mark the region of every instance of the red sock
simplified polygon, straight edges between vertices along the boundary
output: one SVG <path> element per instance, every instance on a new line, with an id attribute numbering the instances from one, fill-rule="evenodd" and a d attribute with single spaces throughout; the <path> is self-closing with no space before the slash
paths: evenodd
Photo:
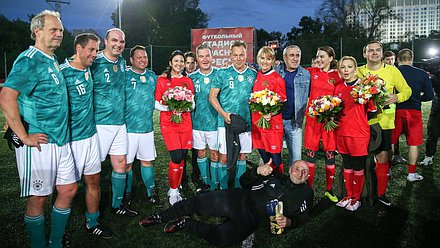
<path id="1" fill-rule="evenodd" d="M 332 165 L 326 165 L 325 169 L 326 175 L 326 190 L 329 191 L 332 189 L 332 185 L 334 180 L 335 170 L 335 166 L 334 164 Z"/>
<path id="2" fill-rule="evenodd" d="M 354 171 L 353 185 L 354 195 L 353 195 L 355 200 L 359 200 L 361 196 L 364 184 L 365 178 L 364 174 L 364 170 L 359 170 L 361 171 Z"/>
<path id="3" fill-rule="evenodd" d="M 309 168 L 309 176 L 307 180 L 307 184 L 308 184 L 310 188 L 313 188 L 313 183 L 315 174 L 315 170 L 316 166 L 314 163 L 307 162 L 307 164 Z"/>
<path id="4" fill-rule="evenodd" d="M 347 194 L 347 197 L 353 197 L 353 169 L 345 169 L 344 168 L 343 173 L 344 182 Z"/>
<path id="5" fill-rule="evenodd" d="M 170 161 L 169 163 L 168 174 L 170 188 L 175 189 L 177 189 L 179 186 L 181 179 L 183 171 L 183 170 L 180 169 L 180 164 L 176 164 Z"/>
<path id="6" fill-rule="evenodd" d="M 277 168 L 279 173 L 283 174 L 284 172 L 284 166 L 282 162 Z"/>
<path id="7" fill-rule="evenodd" d="M 389 178 L 389 163 L 382 163 L 376 162 L 376 170 L 377 182 L 378 192 L 378 196 L 381 196 L 385 194 Z"/>
<path id="8" fill-rule="evenodd" d="M 414 164 L 409 164 L 408 169 L 408 173 L 416 173 L 416 165 Z"/>

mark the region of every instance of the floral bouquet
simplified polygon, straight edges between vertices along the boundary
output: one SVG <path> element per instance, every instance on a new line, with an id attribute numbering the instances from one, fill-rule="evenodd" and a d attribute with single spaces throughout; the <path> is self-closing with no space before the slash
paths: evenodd
<path id="1" fill-rule="evenodd" d="M 362 104 L 366 104 L 369 100 L 373 101 L 378 109 L 384 106 L 384 104 L 389 94 L 385 87 L 385 82 L 377 75 L 368 74 L 364 77 L 358 80 L 350 92 L 351 97 L 353 98 L 356 103 Z"/>
<path id="2" fill-rule="evenodd" d="M 253 112 L 258 112 L 262 115 L 259 120 L 254 123 L 258 128 L 269 129 L 270 125 L 269 121 L 264 118 L 265 115 L 272 114 L 277 114 L 281 108 L 282 104 L 282 100 L 278 94 L 274 92 L 267 89 L 251 93 L 251 96 L 249 100 L 250 110 Z"/>
<path id="3" fill-rule="evenodd" d="M 189 90 L 185 87 L 181 86 L 176 86 L 165 91 L 162 97 L 163 102 L 169 107 L 169 110 L 174 111 L 170 119 L 171 122 L 179 124 L 182 123 L 182 112 L 187 111 L 191 111 L 193 108 L 194 94 Z"/>
<path id="4" fill-rule="evenodd" d="M 308 111 L 309 116 L 317 118 L 317 122 L 321 123 L 325 123 L 324 128 L 327 131 L 333 131 L 338 127 L 337 122 L 337 117 L 338 113 L 342 110 L 343 106 L 342 105 L 342 101 L 339 97 L 335 96 L 327 95 L 318 97 L 317 99 L 311 101 Z"/>

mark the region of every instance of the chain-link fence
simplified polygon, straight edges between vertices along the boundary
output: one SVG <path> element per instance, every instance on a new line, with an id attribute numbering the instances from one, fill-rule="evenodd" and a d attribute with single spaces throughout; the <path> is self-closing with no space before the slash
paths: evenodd
<path id="1" fill-rule="evenodd" d="M 364 39 L 342 38 L 336 39 L 318 39 L 298 40 L 292 43 L 299 46 L 302 51 L 302 59 L 301 64 L 304 66 L 310 66 L 312 58 L 316 57 L 316 51 L 318 47 L 326 45 L 333 47 L 335 51 L 337 60 L 343 56 L 348 55 L 355 57 L 360 65 L 365 64 L 365 60 L 362 54 L 362 47 L 370 40 Z M 408 48 L 414 51 L 415 57 L 414 61 L 416 65 L 432 72 L 436 70 L 440 70 L 440 64 L 438 59 L 428 61 L 426 59 L 439 58 L 440 54 L 440 39 L 415 39 L 408 42 L 397 42 L 384 44 L 384 51 L 390 50 L 396 53 L 401 49 Z M 190 51 L 191 45 L 173 46 L 145 45 L 148 54 L 149 60 L 148 68 L 152 70 L 159 75 L 163 72 L 168 65 L 168 59 L 171 53 L 175 50 L 180 50 L 183 52 Z M 2 62 L 0 68 L 0 79 L 4 79 L 12 66 L 12 63 L 17 55 L 9 53 L 6 51 L 1 51 L 0 54 Z M 130 64 L 129 54 L 130 48 L 126 48 L 122 56 L 127 60 L 127 64 Z M 277 59 L 282 59 L 282 47 L 277 50 Z"/>

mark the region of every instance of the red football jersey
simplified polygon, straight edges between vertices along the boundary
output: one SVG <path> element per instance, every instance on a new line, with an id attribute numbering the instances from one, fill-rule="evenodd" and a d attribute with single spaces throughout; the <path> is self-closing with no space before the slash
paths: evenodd
<path id="1" fill-rule="evenodd" d="M 251 92 L 261 91 L 262 90 L 267 89 L 276 93 L 279 95 L 282 101 L 285 101 L 287 97 L 286 95 L 285 82 L 283 78 L 279 74 L 273 70 L 265 74 L 260 71 L 258 73 L 254 84 Z M 252 130 L 258 129 L 261 132 L 283 132 L 283 122 L 281 113 L 271 117 L 270 123 L 271 129 L 266 129 L 258 128 L 254 123 L 259 120 L 262 115 L 258 112 L 254 112 L 251 116 L 252 116 Z"/>
<path id="2" fill-rule="evenodd" d="M 172 111 L 160 111 L 160 126 L 162 132 L 192 132 L 192 124 L 190 112 L 184 112 L 182 115 L 182 123 L 179 124 L 171 122 L 170 119 L 172 115 Z M 188 88 L 194 95 L 194 87 L 193 83 L 191 79 L 185 76 L 178 78 L 172 78 L 170 80 L 163 76 L 158 78 L 156 88 L 155 95 L 155 99 L 164 105 L 162 98 L 165 91 L 171 88 L 178 86 L 182 86 Z"/>
<path id="3" fill-rule="evenodd" d="M 335 91 L 335 95 L 339 96 L 343 101 L 343 108 L 340 114 L 339 122 L 338 127 L 336 130 L 337 135 L 353 137 L 370 137 L 370 128 L 368 123 L 367 112 L 371 112 L 377 110 L 372 100 L 366 104 L 362 104 L 356 103 L 352 97 L 351 98 L 350 92 L 354 86 L 349 86 L 343 83 L 336 86 Z"/>

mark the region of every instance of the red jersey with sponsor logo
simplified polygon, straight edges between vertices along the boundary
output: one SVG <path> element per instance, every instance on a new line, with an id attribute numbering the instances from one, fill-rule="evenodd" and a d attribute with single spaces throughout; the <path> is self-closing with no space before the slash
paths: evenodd
<path id="1" fill-rule="evenodd" d="M 254 84 L 252 90 L 252 92 L 260 91 L 266 89 L 274 92 L 278 94 L 283 102 L 287 99 L 286 93 L 285 84 L 284 80 L 278 73 L 272 70 L 265 74 L 260 71 L 258 73 Z M 255 112 L 251 114 L 252 118 L 252 130 L 257 130 L 261 132 L 283 132 L 283 122 L 281 113 L 271 117 L 270 124 L 271 127 L 268 129 L 263 129 L 256 126 L 255 123 L 262 116 L 259 112 Z"/>
<path id="2" fill-rule="evenodd" d="M 354 86 L 347 85 L 345 82 L 336 86 L 335 90 L 335 94 L 341 98 L 343 102 L 343 108 L 340 114 L 339 122 L 338 127 L 336 130 L 336 134 L 339 136 L 346 136 L 359 138 L 360 137 L 370 137 L 370 128 L 368 123 L 367 112 L 371 112 L 377 110 L 372 100 L 366 104 L 362 104 L 356 103 L 352 97 L 351 98 L 350 92 Z"/>
<path id="3" fill-rule="evenodd" d="M 182 123 L 179 124 L 171 122 L 170 119 L 172 115 L 172 111 L 160 111 L 160 126 L 162 132 L 192 132 L 192 124 L 190 112 L 184 112 L 182 115 Z M 178 86 L 182 86 L 188 88 L 194 95 L 194 87 L 193 83 L 191 79 L 185 76 L 178 78 L 172 78 L 170 80 L 163 76 L 158 78 L 157 83 L 155 94 L 155 100 L 159 101 L 162 104 L 164 104 L 162 97 L 165 91 L 171 88 Z"/>

